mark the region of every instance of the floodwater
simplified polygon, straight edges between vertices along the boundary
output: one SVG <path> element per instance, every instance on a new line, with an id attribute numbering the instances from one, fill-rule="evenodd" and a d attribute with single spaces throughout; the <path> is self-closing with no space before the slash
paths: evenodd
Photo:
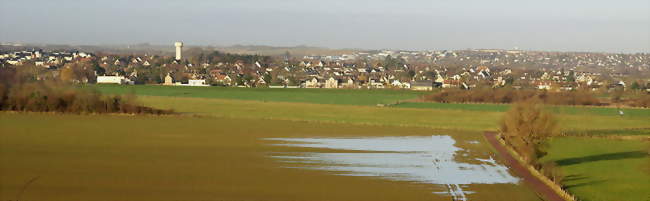
<path id="1" fill-rule="evenodd" d="M 286 163 L 291 167 L 297 167 L 320 170 L 329 171 L 336 175 L 376 177 L 391 180 L 443 185 L 449 190 L 445 192 L 433 192 L 440 194 L 447 194 L 457 200 L 467 200 L 466 194 L 473 193 L 462 189 L 470 184 L 518 183 L 518 179 L 509 174 L 506 167 L 498 164 L 491 158 L 477 158 L 478 164 L 461 163 L 454 160 L 454 156 L 461 148 L 454 146 L 455 140 L 449 136 L 443 136 L 382 137 L 344 138 L 266 138 L 278 146 L 302 147 L 336 149 L 337 153 L 326 153 L 312 152 L 296 153 L 292 152 L 284 153 L 272 153 L 271 157 Z M 352 151 L 346 154 L 345 150 Z"/>

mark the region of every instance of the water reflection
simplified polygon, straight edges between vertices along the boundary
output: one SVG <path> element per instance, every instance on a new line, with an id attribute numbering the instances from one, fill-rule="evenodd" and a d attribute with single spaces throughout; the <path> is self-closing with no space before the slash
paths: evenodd
<path id="1" fill-rule="evenodd" d="M 462 149 L 454 146 L 455 140 L 449 136 L 414 136 L 412 137 L 379 137 L 357 138 L 269 138 L 265 140 L 275 141 L 274 145 L 281 146 L 323 148 L 340 150 L 335 153 L 319 153 L 315 152 L 297 153 L 274 153 L 271 157 L 293 164 L 313 164 L 308 166 L 300 165 L 305 168 L 331 171 L 338 175 L 379 177 L 384 179 L 446 185 L 448 193 L 457 200 L 467 200 L 465 194 L 472 193 L 463 190 L 461 185 L 476 184 L 517 183 L 518 179 L 508 174 L 507 167 L 497 164 L 492 158 L 484 159 L 477 159 L 478 164 L 461 163 L 454 160 L 454 154 Z M 368 151 L 347 153 L 343 150 Z"/>

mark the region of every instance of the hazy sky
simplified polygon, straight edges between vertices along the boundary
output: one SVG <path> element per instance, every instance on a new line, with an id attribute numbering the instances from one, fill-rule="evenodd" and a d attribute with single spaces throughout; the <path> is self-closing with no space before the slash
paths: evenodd
<path id="1" fill-rule="evenodd" d="M 337 48 L 396 49 L 425 49 L 514 48 L 538 50 L 628 52 L 650 52 L 650 1 L 646 0 L 488 0 L 211 0 L 0 0 L 0 41 L 69 44 L 132 44 L 137 43 L 170 44 L 174 41 L 181 40 L 190 45 L 231 45 L 236 44 L 286 46 L 304 45 Z"/>

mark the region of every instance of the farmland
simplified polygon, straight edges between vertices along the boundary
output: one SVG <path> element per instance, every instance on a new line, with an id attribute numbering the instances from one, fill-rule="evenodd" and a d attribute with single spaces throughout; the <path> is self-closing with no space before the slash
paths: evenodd
<path id="1" fill-rule="evenodd" d="M 281 168 L 285 165 L 266 157 L 269 153 L 310 151 L 331 152 L 323 149 L 270 146 L 260 139 L 284 137 L 341 137 L 450 135 L 470 156 L 486 158 L 490 155 L 490 148 L 481 135 L 482 130 L 498 130 L 498 122 L 509 105 L 480 104 L 401 103 L 387 107 L 375 106 L 416 98 L 423 92 L 383 90 L 269 89 L 103 85 L 90 87 L 106 93 L 117 94 L 134 93 L 144 105 L 162 109 L 173 109 L 182 114 L 173 116 L 75 115 L 24 113 L 0 113 L 0 173 L 11 173 L 0 178 L 2 185 L 0 200 L 13 199 L 20 186 L 31 178 L 39 177 L 24 195 L 25 200 L 89 200 L 95 197 L 136 200 L 208 200 L 218 198 L 232 200 L 410 200 L 418 199 L 448 200 L 448 197 L 433 194 L 439 187 L 401 181 L 388 181 L 365 177 L 334 176 L 323 171 Z M 648 177 L 626 178 L 632 175 L 644 174 L 638 166 L 648 160 L 648 156 L 591 161 L 575 160 L 592 156 L 641 151 L 645 143 L 637 141 L 610 141 L 599 139 L 565 137 L 552 140 L 549 156 L 544 160 L 570 161 L 559 165 L 569 175 L 576 175 L 583 180 L 566 180 L 570 191 L 589 200 L 609 200 L 629 184 L 647 188 L 641 179 Z M 600 135 L 648 135 L 650 110 L 638 109 L 624 109 L 626 115 L 620 116 L 616 108 L 599 108 L 556 106 L 548 108 L 556 114 L 563 130 L 572 133 L 596 133 Z M 507 184 L 478 184 L 469 186 L 471 200 L 537 200 L 537 196 L 523 185 Z M 602 177 L 599 172 L 619 168 L 616 164 L 623 166 L 620 178 Z M 629 200 L 643 196 L 642 192 L 634 191 L 628 195 Z M 469 158 L 456 156 L 459 161 L 473 161 Z M 619 187 L 603 190 L 613 185 Z"/>
<path id="2" fill-rule="evenodd" d="M 483 139 L 470 132 L 437 131 L 432 129 L 383 126 L 364 126 L 339 124 L 205 117 L 99 115 L 74 115 L 3 113 L 0 117 L 0 128 L 2 132 L 0 143 L 0 170 L 4 175 L 0 179 L 2 185 L 1 200 L 15 199 L 21 187 L 32 178 L 38 178 L 23 196 L 24 200 L 151 200 L 366 200 L 449 200 L 445 197 L 431 192 L 444 190 L 434 186 L 414 183 L 389 181 L 362 177 L 333 176 L 321 171 L 282 168 L 282 164 L 267 157 L 268 153 L 283 152 L 316 151 L 312 149 L 269 146 L 260 138 L 326 136 L 330 137 L 361 136 L 384 136 L 448 134 L 454 136 L 460 145 L 478 155 L 486 156 L 488 148 L 485 144 L 471 144 L 465 142 Z M 509 184 L 471 185 L 468 190 L 475 192 L 470 198 L 485 200 L 502 200 L 506 198 L 516 198 L 520 200 L 536 200 L 534 194 L 521 185 Z M 493 191 L 510 192 L 501 194 Z"/>
<path id="3" fill-rule="evenodd" d="M 649 160 L 647 152 L 643 151 L 647 148 L 647 142 L 631 140 L 617 140 L 593 138 L 578 138 L 566 137 L 564 138 L 557 138 L 552 141 L 549 155 L 544 160 L 551 160 L 556 162 L 564 171 L 566 178 L 564 182 L 570 192 L 577 195 L 584 200 L 596 201 L 619 200 L 640 200 L 647 199 L 650 194 L 647 189 L 650 189 L 650 175 L 648 171 Z"/>
<path id="4" fill-rule="evenodd" d="M 151 96 L 183 97 L 202 98 L 234 99 L 239 100 L 273 101 L 286 102 L 297 102 L 323 104 L 367 105 L 388 104 L 401 100 L 413 99 L 425 93 L 416 91 L 404 90 L 357 90 L 335 89 L 303 89 L 299 88 L 293 89 L 250 88 L 218 87 L 188 87 L 166 86 L 144 85 L 131 85 L 127 86 L 115 85 L 100 85 L 98 86 L 89 86 L 104 93 L 113 94 L 119 94 L 134 93 L 138 95 Z"/>

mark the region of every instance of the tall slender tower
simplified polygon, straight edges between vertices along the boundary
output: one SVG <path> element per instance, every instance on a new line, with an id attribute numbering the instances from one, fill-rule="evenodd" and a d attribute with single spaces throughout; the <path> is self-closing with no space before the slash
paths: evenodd
<path id="1" fill-rule="evenodd" d="M 175 42 L 176 51 L 176 55 L 175 59 L 180 61 L 182 58 L 182 51 L 183 43 L 181 42 Z"/>

